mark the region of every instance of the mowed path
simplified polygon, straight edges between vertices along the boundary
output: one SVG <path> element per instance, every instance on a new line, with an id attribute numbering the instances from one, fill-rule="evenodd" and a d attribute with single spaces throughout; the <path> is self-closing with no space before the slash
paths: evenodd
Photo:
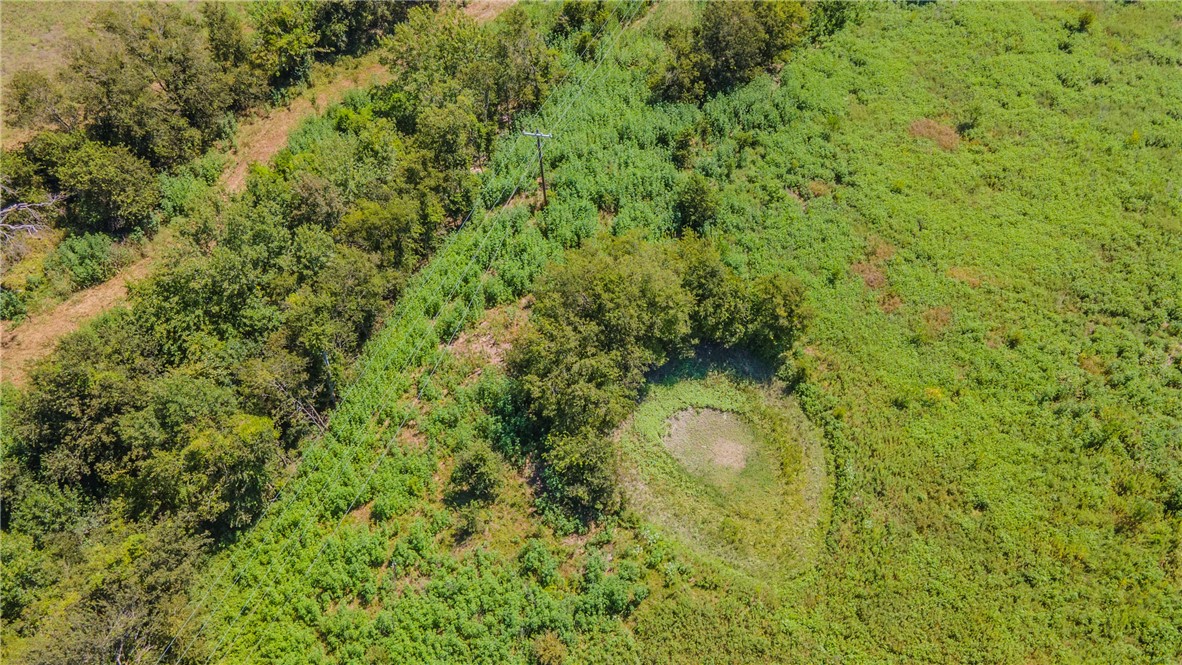
<path id="1" fill-rule="evenodd" d="M 252 163 L 268 163 L 287 143 L 290 133 L 306 118 L 341 100 L 349 90 L 383 83 L 390 80 L 389 71 L 379 63 L 376 52 L 337 68 L 327 68 L 320 75 L 324 83 L 314 86 L 288 105 L 245 120 L 240 126 L 236 146 L 230 153 L 231 161 L 222 179 L 228 193 L 240 192 Z M 139 261 L 104 283 L 79 292 L 52 309 L 30 317 L 14 327 L 10 322 L 0 322 L 0 380 L 23 386 L 32 363 L 51 352 L 62 337 L 80 328 L 85 321 L 125 301 L 128 282 L 144 278 L 149 274 L 153 259 L 149 256 Z M 516 0 L 473 0 L 463 10 L 478 21 L 489 21 L 513 4 Z"/>
<path id="2" fill-rule="evenodd" d="M 32 363 L 51 352 L 60 338 L 76 330 L 86 321 L 126 300 L 128 282 L 144 278 L 148 274 L 152 260 L 149 256 L 133 264 L 106 282 L 79 292 L 48 311 L 31 316 L 15 326 L 8 322 L 0 322 L 0 380 L 7 381 L 19 386 L 23 384 Z"/>
<path id="3" fill-rule="evenodd" d="M 326 83 L 314 86 L 285 107 L 273 109 L 264 114 L 248 118 L 240 125 L 237 137 L 237 146 L 230 152 L 231 162 L 225 173 L 223 182 L 227 190 L 232 193 L 242 191 L 250 166 L 255 163 L 267 163 L 287 144 L 289 135 L 305 119 L 342 100 L 349 90 L 381 84 L 390 80 L 389 71 L 379 63 L 377 53 L 372 53 L 356 62 L 356 67 L 336 73 Z"/>

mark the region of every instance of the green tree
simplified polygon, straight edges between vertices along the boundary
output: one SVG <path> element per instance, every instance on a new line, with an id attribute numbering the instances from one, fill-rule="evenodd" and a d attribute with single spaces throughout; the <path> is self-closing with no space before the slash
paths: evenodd
<path id="1" fill-rule="evenodd" d="M 666 32 L 665 40 L 670 52 L 667 62 L 650 80 L 650 88 L 663 99 L 700 102 L 705 95 L 722 92 L 747 82 L 761 70 L 783 61 L 790 49 L 800 43 L 808 23 L 808 12 L 800 2 L 772 0 L 735 0 L 706 3 L 700 18 L 692 28 L 674 27 Z"/>
<path id="2" fill-rule="evenodd" d="M 562 432 L 603 431 L 613 427 L 626 413 L 642 385 L 644 372 L 685 351 L 690 329 L 691 296 L 682 289 L 679 277 L 668 267 L 660 250 L 631 235 L 567 253 L 563 263 L 550 266 L 539 279 L 530 323 L 509 362 L 530 398 L 533 416 L 551 428 Z"/>
<path id="3" fill-rule="evenodd" d="M 405 20 L 410 10 L 419 4 L 433 8 L 438 4 L 437 0 L 410 0 L 403 2 L 354 2 L 347 0 L 327 0 L 316 4 L 313 22 L 318 36 L 317 50 L 330 56 L 360 53 L 374 46 L 382 36 L 392 31 L 393 26 Z"/>
<path id="4" fill-rule="evenodd" d="M 52 171 L 62 190 L 70 194 L 67 205 L 70 221 L 84 228 L 113 232 L 147 225 L 161 198 L 158 182 L 149 164 L 136 156 L 123 146 L 109 146 L 87 140 L 77 149 L 66 154 L 63 161 L 53 166 Z"/>
<path id="5" fill-rule="evenodd" d="M 700 339 L 720 343 L 726 346 L 736 345 L 745 339 L 750 307 L 746 284 L 733 269 L 723 262 L 718 246 L 690 231 L 672 248 L 683 284 L 695 300 L 691 318 L 695 335 Z"/>
<path id="6" fill-rule="evenodd" d="M 385 202 L 364 201 L 343 218 L 334 234 L 338 239 L 378 256 L 383 266 L 403 274 L 409 273 L 421 257 L 425 249 L 424 244 L 426 238 L 419 204 L 411 199 L 399 197 Z"/>
<path id="7" fill-rule="evenodd" d="M 711 65 L 711 57 L 696 44 L 696 32 L 694 28 L 681 25 L 669 26 L 663 36 L 668 50 L 668 60 L 650 75 L 648 82 L 650 88 L 658 98 L 672 101 L 699 102 L 705 97 L 707 73 Z"/>
<path id="8" fill-rule="evenodd" d="M 272 88 L 280 90 L 296 85 L 301 85 L 309 81 L 319 38 L 315 30 L 314 21 L 317 3 L 304 0 L 289 2 L 278 0 L 267 0 L 249 4 L 249 10 L 255 30 L 255 45 L 252 54 L 256 68 L 267 76 Z"/>
<path id="9" fill-rule="evenodd" d="M 732 2 L 707 2 L 700 21 L 698 36 L 699 47 L 709 56 L 709 66 L 706 72 L 707 89 L 712 93 L 728 89 L 739 83 L 746 82 L 760 65 L 767 50 L 768 34 L 757 13 L 754 2 L 740 0 Z"/>
<path id="10" fill-rule="evenodd" d="M 246 31 L 241 13 L 231 3 L 207 1 L 201 4 L 201 14 L 208 40 L 211 58 L 220 66 L 226 78 L 234 112 L 241 113 L 265 100 L 269 91 L 268 75 L 260 70 L 254 58 L 254 47 Z"/>
<path id="11" fill-rule="evenodd" d="M 848 24 L 857 22 L 861 12 L 860 3 L 855 0 L 815 0 L 810 6 L 807 34 L 814 41 L 820 41 L 838 32 Z"/>
<path id="12" fill-rule="evenodd" d="M 93 39 L 82 44 L 71 59 L 71 88 L 76 89 L 90 117 L 89 134 L 108 143 L 122 144 L 157 167 L 174 166 L 196 157 L 208 144 L 227 134 L 233 100 L 229 81 L 219 64 L 212 58 L 204 29 L 193 15 L 172 4 L 125 5 L 102 13 L 95 19 L 100 31 Z"/>
<path id="13" fill-rule="evenodd" d="M 38 632 L 24 645 L 23 662 L 32 664 L 146 662 L 156 659 L 175 634 L 174 616 L 183 610 L 186 601 L 185 592 L 202 562 L 203 539 L 189 533 L 179 522 L 168 521 L 148 527 L 143 533 L 118 533 L 120 540 L 98 546 L 95 558 L 83 564 L 68 581 L 74 602 L 64 604 L 60 611 L 47 616 L 38 627 Z"/>
<path id="14" fill-rule="evenodd" d="M 804 301 L 804 288 L 801 282 L 793 276 L 776 273 L 759 277 L 753 284 L 750 321 L 747 333 L 748 343 L 753 350 L 769 359 L 775 359 L 788 350 L 810 316 L 808 308 Z"/>
<path id="15" fill-rule="evenodd" d="M 13 74 L 7 86 L 4 109 L 8 120 L 13 126 L 26 127 L 52 126 L 70 132 L 79 125 L 82 119 L 82 110 L 77 101 L 68 96 L 60 81 L 52 80 L 42 72 L 31 70 L 20 70 Z"/>
<path id="16" fill-rule="evenodd" d="M 557 52 L 546 45 L 543 35 L 531 22 L 526 12 L 518 5 L 506 10 L 497 24 L 497 32 L 494 37 L 496 47 L 494 60 L 498 65 L 497 95 L 501 114 L 506 115 L 520 109 L 535 109 L 541 104 L 558 74 Z"/>
<path id="17" fill-rule="evenodd" d="M 542 459 L 545 465 L 543 474 L 547 487 L 568 507 L 591 516 L 617 511 L 620 506 L 619 473 L 617 456 L 613 444 L 607 437 L 592 431 L 584 431 L 572 433 L 552 433 L 546 438 Z"/>
<path id="18" fill-rule="evenodd" d="M 213 533 L 224 534 L 249 524 L 261 511 L 279 471 L 280 451 L 278 432 L 269 418 L 240 414 L 231 418 L 224 427 L 208 430 L 195 437 L 179 454 L 184 475 L 179 495 L 185 500 L 184 511 Z M 165 464 L 172 469 L 172 459 L 164 459 Z"/>
<path id="19" fill-rule="evenodd" d="M 678 187 L 674 202 L 674 212 L 679 229 L 683 232 L 688 230 L 701 235 L 717 215 L 720 204 L 720 198 L 714 183 L 694 170 L 688 174 Z"/>
<path id="20" fill-rule="evenodd" d="M 687 350 L 693 301 L 660 248 L 630 235 L 566 253 L 563 262 L 551 265 L 538 280 L 529 324 L 510 354 L 509 367 L 522 392 L 534 423 L 544 434 L 540 451 L 547 486 L 558 500 L 576 512 L 587 516 L 617 507 L 613 449 L 604 435 L 628 413 L 638 396 L 646 372 Z"/>
<path id="21" fill-rule="evenodd" d="M 36 548 L 33 538 L 18 532 L 6 531 L 0 539 L 0 618 L 9 626 L 19 618 L 25 607 L 32 603 L 38 595 L 38 591 L 52 582 L 55 573 L 54 566 L 44 553 Z"/>
<path id="22" fill-rule="evenodd" d="M 33 472 L 53 481 L 81 486 L 93 494 L 99 494 L 124 467 L 129 448 L 119 433 L 119 418 L 121 414 L 144 407 L 150 381 L 161 372 L 156 351 L 126 310 L 115 310 L 82 330 L 63 339 L 56 353 L 35 367 L 30 374 L 29 388 L 19 397 L 10 424 L 20 444 L 19 456 Z"/>

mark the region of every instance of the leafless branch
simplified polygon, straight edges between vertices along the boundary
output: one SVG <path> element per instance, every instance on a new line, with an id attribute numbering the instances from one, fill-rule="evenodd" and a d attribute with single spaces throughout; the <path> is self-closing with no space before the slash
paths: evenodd
<path id="1" fill-rule="evenodd" d="M 272 381 L 272 386 L 290 402 L 294 410 L 302 415 L 306 418 L 322 432 L 326 430 L 328 426 L 328 421 L 314 406 L 299 399 L 290 393 L 284 385 L 279 380 Z"/>
<path id="2" fill-rule="evenodd" d="M 45 209 L 50 208 L 66 198 L 66 194 L 57 193 L 50 196 L 48 200 L 41 202 L 28 202 L 18 201 L 0 208 L 0 242 L 7 243 L 22 235 L 35 235 L 45 230 L 46 226 L 44 215 Z M 15 194 L 7 185 L 0 184 L 0 188 L 7 195 Z M 10 222 L 10 218 L 18 219 L 22 217 L 28 219 L 24 221 Z"/>

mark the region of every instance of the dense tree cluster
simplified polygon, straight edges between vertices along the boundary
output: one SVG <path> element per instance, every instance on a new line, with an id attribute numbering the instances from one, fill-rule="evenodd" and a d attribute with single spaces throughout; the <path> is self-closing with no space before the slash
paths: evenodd
<path id="1" fill-rule="evenodd" d="M 96 16 L 93 35 L 73 45 L 65 67 L 53 78 L 34 70 L 16 71 L 5 90 L 5 119 L 13 125 L 43 130 L 20 148 L 3 154 L 3 205 L 46 205 L 39 229 L 62 224 L 72 233 L 100 232 L 124 235 L 137 230 L 152 234 L 164 216 L 158 208 L 163 199 L 158 173 L 167 178 L 180 172 L 219 141 L 232 137 L 239 115 L 268 102 L 279 102 L 292 90 L 310 81 L 312 63 L 370 50 L 418 5 L 434 6 L 434 2 L 262 2 L 245 5 L 208 1 L 195 10 L 168 3 L 116 3 Z M 55 281 L 52 291 L 81 287 L 83 283 L 49 277 L 29 284 L 7 284 L 0 294 L 0 315 L 7 319 L 21 316 L 29 299 Z M 6 234 L 2 241 L 7 260 L 18 258 L 24 248 Z M 101 263 L 100 255 L 87 260 Z"/>
<path id="2" fill-rule="evenodd" d="M 619 505 L 614 452 L 608 435 L 629 412 L 641 393 L 647 372 L 687 352 L 696 344 L 747 345 L 773 361 L 789 349 L 807 317 L 801 284 L 785 275 L 764 276 L 749 284 L 723 261 L 717 246 L 691 233 L 671 244 L 651 243 L 631 234 L 568 252 L 563 262 L 550 266 L 537 281 L 529 325 L 514 347 L 509 367 L 522 392 L 535 432 L 544 481 L 555 500 L 585 517 L 616 509 Z"/>
<path id="3" fill-rule="evenodd" d="M 672 100 L 699 102 L 707 96 L 728 90 L 751 79 L 759 71 L 783 62 L 791 48 L 800 43 L 809 24 L 809 11 L 803 3 L 767 0 L 736 0 L 729 2 L 707 2 L 698 21 L 695 25 L 672 27 L 664 36 L 670 51 L 670 59 L 651 77 L 650 86 L 659 97 Z"/>

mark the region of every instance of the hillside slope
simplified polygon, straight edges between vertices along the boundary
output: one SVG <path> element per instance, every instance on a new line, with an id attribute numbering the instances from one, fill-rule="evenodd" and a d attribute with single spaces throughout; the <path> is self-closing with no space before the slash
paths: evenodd
<path id="1" fill-rule="evenodd" d="M 450 304 L 423 306 L 441 314 L 388 328 L 366 356 L 365 376 L 334 421 L 334 433 L 306 464 L 289 512 L 268 520 L 213 568 L 239 571 L 242 581 L 225 590 L 214 580 L 193 595 L 220 598 L 209 629 L 234 658 L 276 659 L 309 648 L 331 663 L 363 658 L 514 661 L 643 662 L 724 661 L 1171 662 L 1182 652 L 1182 435 L 1182 199 L 1180 43 L 1177 6 L 1154 3 L 1092 10 L 1065 4 L 965 4 L 878 8 L 821 46 L 801 51 L 783 70 L 698 106 L 649 104 L 648 76 L 662 51 L 661 27 L 687 19 L 685 6 L 660 5 L 584 83 L 587 103 L 576 104 L 546 149 L 553 188 L 550 207 L 538 215 L 519 208 L 465 232 L 427 274 L 456 275 L 467 260 L 490 267 L 482 281 L 466 276 Z M 726 261 L 749 276 L 795 274 L 807 284 L 815 318 L 782 373 L 824 440 L 833 501 L 816 566 L 775 584 L 751 576 L 634 514 L 577 538 L 536 517 L 529 478 L 507 474 L 505 495 L 480 518 L 447 503 L 443 485 L 459 440 L 497 427 L 498 364 L 449 353 L 449 336 L 485 302 L 505 307 L 530 291 L 530 277 L 562 249 L 633 229 L 658 240 L 676 229 L 678 136 L 689 137 L 689 166 L 717 187 L 719 206 L 705 233 L 726 244 Z M 505 145 L 489 167 L 506 193 L 531 144 Z M 411 292 L 434 303 L 436 282 L 421 281 Z"/>

